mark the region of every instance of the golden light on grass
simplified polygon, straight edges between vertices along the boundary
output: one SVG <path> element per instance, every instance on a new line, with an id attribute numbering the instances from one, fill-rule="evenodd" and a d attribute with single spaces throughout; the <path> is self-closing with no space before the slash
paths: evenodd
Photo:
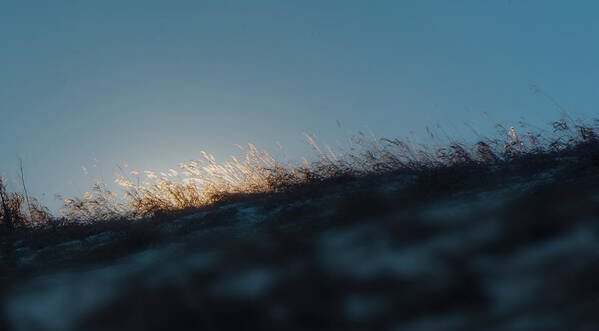
<path id="1" fill-rule="evenodd" d="M 78 220 L 88 221 L 122 217 L 130 218 L 150 216 L 156 213 L 207 206 L 232 195 L 284 191 L 297 185 L 327 180 L 342 176 L 358 176 L 395 171 L 417 171 L 461 164 L 499 162 L 528 153 L 557 150 L 577 140 L 593 138 L 596 128 L 586 127 L 579 131 L 580 126 L 562 124 L 553 124 L 560 130 L 557 141 L 541 140 L 540 135 L 534 135 L 529 132 L 520 136 L 532 137 L 527 144 L 521 140 L 514 127 L 507 129 L 499 124 L 502 139 L 483 139 L 470 146 L 450 140 L 447 146 L 417 144 L 410 140 L 379 138 L 373 135 L 369 137 L 361 133 L 348 139 L 348 151 L 341 147 L 335 150 L 327 145 L 322 149 L 312 135 L 304 134 L 307 144 L 311 146 L 318 156 L 314 162 L 302 157 L 303 165 L 297 165 L 290 162 L 278 160 L 249 142 L 246 146 L 236 145 L 245 155 L 241 157 L 232 156 L 229 162 L 218 163 L 213 155 L 201 150 L 202 159 L 179 163 L 179 170 L 169 169 L 165 172 L 143 171 L 144 179 L 140 178 L 140 172 L 133 170 L 125 174 L 115 174 L 115 182 L 123 191 L 123 196 L 119 197 L 100 181 L 94 181 L 93 194 L 88 192 L 81 198 L 65 199 L 65 216 Z"/>

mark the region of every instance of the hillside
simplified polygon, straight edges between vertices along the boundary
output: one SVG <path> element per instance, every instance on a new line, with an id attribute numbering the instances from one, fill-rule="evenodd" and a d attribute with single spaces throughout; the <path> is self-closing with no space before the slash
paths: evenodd
<path id="1" fill-rule="evenodd" d="M 235 195 L 209 206 L 129 221 L 116 220 L 86 224 L 70 224 L 35 230 L 21 230 L 2 236 L 0 330 L 231 330 L 256 329 L 301 330 L 590 330 L 598 329 L 599 276 L 599 143 L 593 140 L 553 153 L 529 154 L 502 162 L 462 164 L 419 172 L 397 171 L 304 184 L 282 192 Z"/>

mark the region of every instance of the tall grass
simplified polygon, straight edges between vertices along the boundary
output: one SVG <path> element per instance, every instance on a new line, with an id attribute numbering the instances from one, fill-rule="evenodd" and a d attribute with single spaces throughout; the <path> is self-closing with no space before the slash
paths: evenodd
<path id="1" fill-rule="evenodd" d="M 7 179 L 0 176 L 0 232 L 5 231 L 11 232 L 20 227 L 33 227 L 45 224 L 52 218 L 48 209 L 39 203 L 37 199 L 28 197 L 26 193 L 8 192 L 6 188 Z"/>
<path id="2" fill-rule="evenodd" d="M 289 190 L 300 185 L 343 178 L 395 172 L 420 173 L 446 167 L 500 163 L 536 154 L 557 153 L 578 144 L 596 140 L 599 127 L 599 121 L 595 121 L 589 126 L 564 115 L 562 119 L 553 123 L 549 132 L 543 130 L 534 132 L 528 131 L 526 123 L 519 123 L 519 129 L 497 125 L 498 134 L 496 138 L 481 138 L 472 145 L 451 140 L 432 145 L 418 144 L 410 140 L 380 138 L 359 133 L 349 139 L 349 148 L 338 148 L 334 150 L 327 146 L 322 148 L 312 136 L 305 134 L 306 142 L 311 145 L 317 157 L 313 162 L 305 160 L 302 165 L 277 160 L 266 151 L 260 150 L 252 144 L 242 148 L 245 153 L 243 158 L 232 157 L 229 162 L 217 163 L 213 155 L 202 151 L 202 159 L 178 164 L 178 170 L 171 169 L 167 172 L 144 171 L 145 179 L 136 171 L 116 175 L 115 181 L 125 193 L 121 198 L 100 182 L 95 183 L 92 191 L 82 197 L 65 200 L 64 216 L 69 219 L 81 221 L 93 221 L 120 217 L 131 218 L 151 216 L 157 213 L 211 205 L 235 194 L 278 192 Z M 427 128 L 429 135 L 438 142 L 438 137 Z"/>
<path id="3" fill-rule="evenodd" d="M 321 147 L 313 137 L 306 134 L 305 139 L 315 152 L 315 159 L 311 161 L 306 160 L 301 164 L 277 160 L 266 151 L 260 150 L 251 143 L 242 148 L 244 156 L 219 164 L 211 154 L 201 151 L 202 159 L 179 164 L 177 168 L 158 173 L 146 169 L 142 175 L 136 171 L 116 173 L 115 181 L 123 192 L 112 192 L 105 183 L 95 180 L 91 190 L 80 197 L 65 199 L 60 217 L 55 217 L 35 199 L 28 197 L 23 179 L 23 193 L 8 192 L 6 188 L 7 178 L 0 178 L 0 230 L 11 231 L 18 228 L 66 222 L 90 222 L 114 219 L 131 219 L 191 208 L 200 208 L 222 201 L 234 195 L 241 194 L 280 192 L 291 190 L 302 185 L 363 176 L 399 172 L 410 174 L 423 174 L 450 167 L 468 168 L 509 162 L 515 159 L 526 159 L 530 157 L 558 153 L 589 142 L 597 142 L 599 126 L 599 120 L 585 124 L 564 114 L 561 119 L 552 123 L 548 130 L 537 129 L 530 131 L 525 123 L 518 123 L 518 129 L 496 124 L 497 134 L 495 138 L 480 137 L 473 143 L 459 142 L 449 138 L 441 139 L 427 127 L 427 132 L 436 144 L 420 144 L 410 140 L 379 138 L 373 135 L 368 136 L 361 132 L 348 139 L 348 147 L 332 149 L 328 146 Z"/>

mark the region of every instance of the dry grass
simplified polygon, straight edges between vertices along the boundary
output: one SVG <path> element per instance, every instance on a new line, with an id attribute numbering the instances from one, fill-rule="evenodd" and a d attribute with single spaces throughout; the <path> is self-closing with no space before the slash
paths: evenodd
<path id="1" fill-rule="evenodd" d="M 7 179 L 0 176 L 0 232 L 5 231 L 11 232 L 20 227 L 33 227 L 48 223 L 51 218 L 49 210 L 43 206 L 34 198 L 30 198 L 26 194 L 22 193 L 7 192 L 5 184 Z"/>
<path id="2" fill-rule="evenodd" d="M 147 169 L 143 180 L 137 171 L 117 174 L 115 181 L 124 191 L 124 197 L 119 198 L 102 183 L 95 183 L 93 191 L 84 197 L 65 200 L 65 217 L 81 221 L 103 220 L 118 217 L 134 218 L 151 216 L 157 213 L 193 208 L 199 208 L 216 203 L 232 195 L 286 191 L 301 185 L 338 179 L 393 172 L 424 173 L 444 168 L 468 167 L 500 163 L 533 155 L 557 153 L 578 144 L 595 140 L 599 122 L 595 121 L 592 125 L 584 125 L 564 114 L 562 119 L 552 123 L 551 131 L 529 132 L 525 123 L 519 123 L 519 129 L 497 125 L 498 135 L 495 139 L 482 138 L 472 145 L 453 141 L 431 145 L 418 144 L 408 140 L 380 138 L 359 133 L 348 141 L 349 148 L 333 150 L 329 146 L 321 147 L 312 136 L 305 134 L 306 141 L 315 151 L 317 159 L 311 162 L 304 159 L 304 164 L 300 166 L 287 162 L 278 161 L 265 151 L 260 150 L 252 144 L 241 148 L 245 153 L 245 158 L 232 157 L 231 161 L 219 164 L 211 154 L 202 151 L 202 159 L 179 164 L 178 170 L 171 169 L 167 172 L 156 173 Z M 427 129 L 432 138 L 439 141 L 433 132 Z"/>
<path id="3" fill-rule="evenodd" d="M 305 160 L 301 165 L 280 161 L 249 143 L 247 147 L 240 147 L 245 154 L 243 158 L 232 157 L 231 161 L 219 164 L 211 154 L 203 152 L 200 160 L 179 164 L 177 169 L 159 173 L 147 170 L 141 175 L 136 171 L 122 172 L 116 175 L 115 181 L 122 190 L 121 194 L 111 191 L 105 183 L 95 180 L 92 190 L 81 197 L 66 199 L 60 217 L 54 217 L 33 198 L 29 198 L 26 193 L 8 193 L 5 187 L 6 179 L 0 179 L 0 224 L 4 230 L 11 231 L 18 227 L 79 222 L 88 223 L 96 221 L 120 219 L 132 219 L 193 208 L 201 208 L 224 200 L 235 195 L 289 191 L 303 185 L 363 176 L 397 172 L 420 175 L 439 181 L 439 177 L 446 173 L 445 169 L 469 171 L 473 168 L 519 160 L 534 159 L 530 156 L 554 155 L 588 142 L 596 142 L 599 128 L 599 119 L 588 125 L 564 115 L 560 120 L 552 123 L 550 131 L 536 129 L 533 133 L 525 123 L 519 123 L 518 128 L 497 125 L 497 138 L 482 138 L 471 144 L 455 141 L 449 138 L 441 139 L 427 127 L 427 132 L 436 143 L 431 145 L 419 144 L 410 140 L 380 138 L 359 133 L 348 140 L 347 147 L 334 150 L 326 145 L 322 148 L 312 136 L 305 134 L 306 141 L 314 150 L 317 157 L 314 161 Z"/>

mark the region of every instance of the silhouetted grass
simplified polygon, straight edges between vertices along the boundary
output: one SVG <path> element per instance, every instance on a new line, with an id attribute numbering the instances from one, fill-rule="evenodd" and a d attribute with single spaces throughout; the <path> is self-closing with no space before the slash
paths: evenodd
<path id="1" fill-rule="evenodd" d="M 497 138 L 483 138 L 471 145 L 451 140 L 443 144 L 431 145 L 417 144 L 409 140 L 368 137 L 362 133 L 350 138 L 348 151 L 341 148 L 334 150 L 327 146 L 323 148 L 309 135 L 305 135 L 307 142 L 311 145 L 318 157 L 317 161 L 304 160 L 304 164 L 299 166 L 288 161 L 282 162 L 251 144 L 245 149 L 245 159 L 234 158 L 220 165 L 212 155 L 202 151 L 203 159 L 179 164 L 179 170 L 171 169 L 166 173 L 157 173 L 147 170 L 145 180 L 140 179 L 138 171 L 117 175 L 115 180 L 125 192 L 125 199 L 119 199 L 100 182 L 96 183 L 92 192 L 83 197 L 65 200 L 65 218 L 81 221 L 105 220 L 119 216 L 129 218 L 146 217 L 161 213 L 190 208 L 201 208 L 229 198 L 233 195 L 289 191 L 303 185 L 367 176 L 401 172 L 418 176 L 424 180 L 434 181 L 440 186 L 451 185 L 451 177 L 460 172 L 469 172 L 489 166 L 518 162 L 526 163 L 531 170 L 548 159 L 583 145 L 596 142 L 599 122 L 595 121 L 592 125 L 580 123 L 565 115 L 561 120 L 552 123 L 551 132 L 527 132 L 525 123 L 520 123 L 521 133 L 514 128 L 497 125 L 498 133 Z M 438 140 L 434 133 L 427 129 L 432 138 Z"/>
<path id="2" fill-rule="evenodd" d="M 599 163 L 599 157 L 591 150 L 596 149 L 599 120 L 584 124 L 564 114 L 561 120 L 552 123 L 550 130 L 529 131 L 525 123 L 519 123 L 519 129 L 497 125 L 498 134 L 493 138 L 480 137 L 473 145 L 448 139 L 432 145 L 419 144 L 409 140 L 369 137 L 361 132 L 349 139 L 347 150 L 342 148 L 333 149 L 328 146 L 321 147 L 312 136 L 305 134 L 306 140 L 313 148 L 317 156 L 315 161 L 304 160 L 304 164 L 300 165 L 278 160 L 250 143 L 246 148 L 240 147 L 245 153 L 243 160 L 233 157 L 231 161 L 219 164 L 212 155 L 202 151 L 203 159 L 179 164 L 179 170 L 171 169 L 167 172 L 157 173 L 148 170 L 144 171 L 145 178 L 141 178 L 138 171 L 116 174 L 115 182 L 123 189 L 124 197 L 112 191 L 102 181 L 95 181 L 91 191 L 81 197 L 67 198 L 60 216 L 53 216 L 34 199 L 25 204 L 27 196 L 21 193 L 8 193 L 5 188 L 4 181 L 0 181 L 0 221 L 5 231 L 14 231 L 17 227 L 55 226 L 73 222 L 84 223 L 121 219 L 134 219 L 172 213 L 178 211 L 202 208 L 252 194 L 291 192 L 303 187 L 356 178 L 393 173 L 400 173 L 412 176 L 429 191 L 450 189 L 463 182 L 464 177 L 478 176 L 492 167 L 518 167 L 521 173 L 533 172 L 561 155 L 576 153 Z M 434 132 L 427 128 L 427 132 L 434 141 L 442 141 Z"/>
<path id="3" fill-rule="evenodd" d="M 28 198 L 24 193 L 7 192 L 4 178 L 0 177 L 0 233 L 4 231 L 11 232 L 20 227 L 32 227 L 47 224 L 51 217 L 49 210 L 43 206 L 34 198 Z"/>

